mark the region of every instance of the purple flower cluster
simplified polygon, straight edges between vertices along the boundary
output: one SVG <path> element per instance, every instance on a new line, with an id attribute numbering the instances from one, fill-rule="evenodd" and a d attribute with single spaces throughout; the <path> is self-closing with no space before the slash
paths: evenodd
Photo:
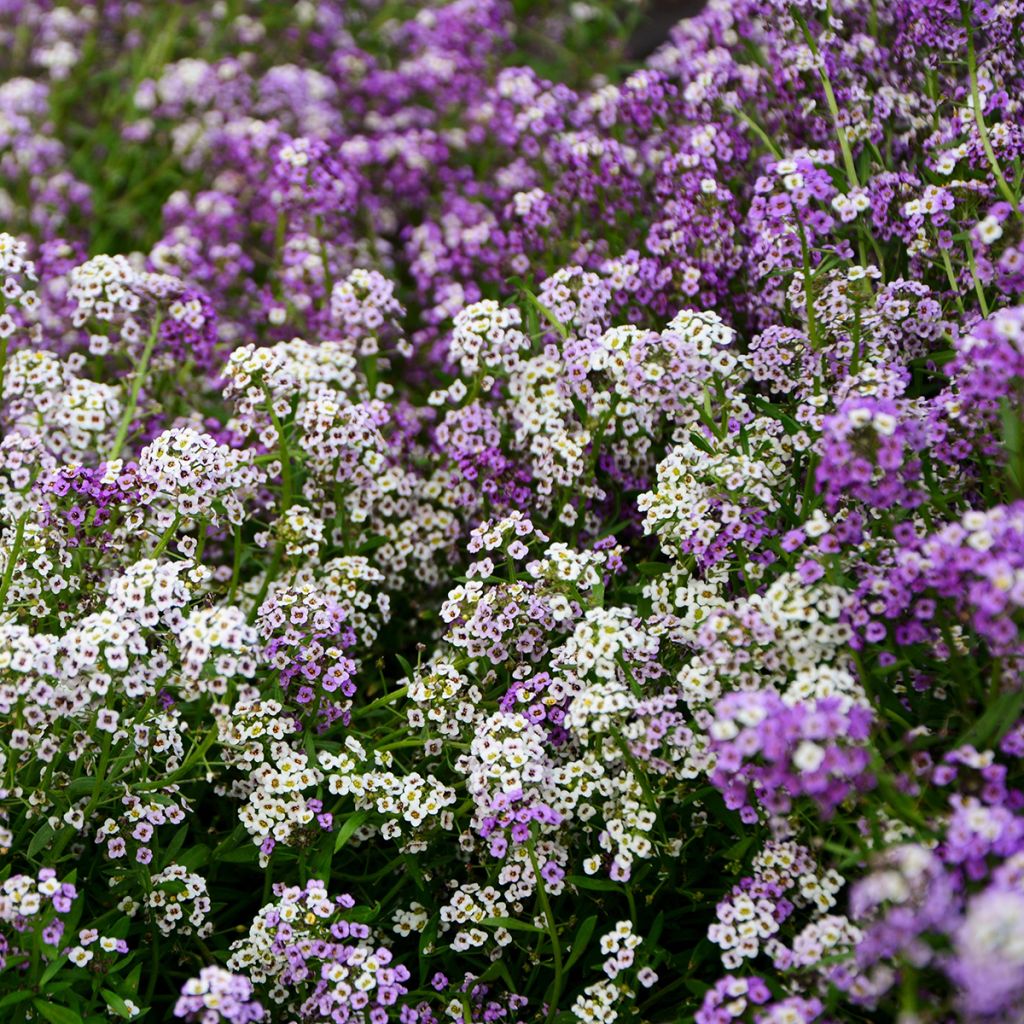
<path id="1" fill-rule="evenodd" d="M 304 1020 L 314 1016 L 335 1022 L 362 1021 L 378 1024 L 400 1017 L 397 1012 L 410 974 L 402 964 L 392 964 L 392 954 L 386 946 L 376 945 L 369 926 L 350 920 L 345 912 L 354 908 L 354 901 L 347 894 L 330 898 L 322 883 L 311 879 L 304 887 L 275 886 L 276 901 L 264 907 L 255 918 L 247 938 L 234 942 L 229 968 L 242 969 L 259 984 L 271 983 L 270 1000 Z"/>
<path id="2" fill-rule="evenodd" d="M 845 707 L 842 698 L 829 697 L 790 706 L 770 692 L 728 694 L 715 705 L 714 718 L 708 729 L 716 759 L 711 781 L 722 790 L 727 806 L 742 810 L 745 820 L 756 820 L 751 795 L 771 813 L 788 813 L 793 798 L 809 796 L 826 815 L 831 815 L 850 794 L 870 788 L 874 784 L 869 768 L 869 753 L 864 744 L 869 737 L 873 716 L 870 709 L 855 705 Z"/>
<path id="3" fill-rule="evenodd" d="M 243 976 L 233 974 L 217 966 L 209 966 L 202 969 L 197 977 L 190 979 L 183 985 L 180 997 L 174 1007 L 174 1016 L 199 1024 L 219 1024 L 223 1021 L 232 1024 L 252 1024 L 265 1018 L 265 1008 L 253 998 L 253 988 L 251 982 Z"/>

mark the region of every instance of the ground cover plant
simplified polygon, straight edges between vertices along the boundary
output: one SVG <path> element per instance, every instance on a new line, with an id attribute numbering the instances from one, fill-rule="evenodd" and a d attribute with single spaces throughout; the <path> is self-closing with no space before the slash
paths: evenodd
<path id="1" fill-rule="evenodd" d="M 1017 0 L 713 0 L 639 65 L 626 56 L 639 6 L 606 2 L 325 0 L 290 3 L 1 0 L 0 42 L 0 1020 L 78 1024 L 104 1021 L 701 1024 L 1011 1024 L 1024 1021 L 1024 304 L 1022 4 Z"/>

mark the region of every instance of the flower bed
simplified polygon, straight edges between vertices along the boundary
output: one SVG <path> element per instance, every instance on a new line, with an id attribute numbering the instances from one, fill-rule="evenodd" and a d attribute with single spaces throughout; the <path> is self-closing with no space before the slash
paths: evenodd
<path id="1" fill-rule="evenodd" d="M 626 59 L 636 4 L 472 0 L 193 4 L 0 2 L 0 993 L 0 1020 L 82 1024 L 121 1019 L 250 1022 L 849 1024 L 1011 1024 L 1024 1021 L 1024 217 L 1024 7 L 1016 0 L 713 0 L 640 65 Z"/>

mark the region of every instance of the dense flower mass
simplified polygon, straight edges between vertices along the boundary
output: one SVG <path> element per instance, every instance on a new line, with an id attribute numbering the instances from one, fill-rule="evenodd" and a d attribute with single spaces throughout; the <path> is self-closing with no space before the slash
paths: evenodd
<path id="1" fill-rule="evenodd" d="M 139 1019 L 207 1024 L 861 1024 L 1024 1024 L 1024 5 L 1016 0 L 707 0 L 635 61 L 650 5 L 639 0 L 302 0 L 298 3 L 5 0 L 0 18 L 0 1019 L 60 1024 Z"/>

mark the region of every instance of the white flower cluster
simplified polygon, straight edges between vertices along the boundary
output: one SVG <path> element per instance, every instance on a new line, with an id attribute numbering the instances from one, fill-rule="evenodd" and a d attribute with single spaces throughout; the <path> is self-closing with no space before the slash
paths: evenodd
<path id="1" fill-rule="evenodd" d="M 682 556 L 694 551 L 704 553 L 722 533 L 726 538 L 741 537 L 745 530 L 745 517 L 750 510 L 771 511 L 778 509 L 777 495 L 787 467 L 787 452 L 778 421 L 758 418 L 746 428 L 749 452 L 734 438 L 709 438 L 699 446 L 689 439 L 675 446 L 657 466 L 657 483 L 654 489 L 641 494 L 637 503 L 639 510 L 645 513 L 644 528 L 646 533 L 655 534 L 667 549 Z"/>
<path id="2" fill-rule="evenodd" d="M 452 940 L 452 948 L 461 952 L 471 948 L 484 946 L 492 936 L 495 942 L 500 946 L 508 945 L 512 940 L 512 934 L 503 926 L 492 927 L 488 932 L 479 926 L 490 918 L 509 917 L 509 905 L 502 897 L 502 893 L 492 886 L 482 886 L 477 883 L 463 883 L 440 909 L 440 919 L 442 931 L 446 931 L 457 925 L 470 925 L 471 927 L 458 929 Z"/>
<path id="3" fill-rule="evenodd" d="M 82 327 L 91 316 L 103 321 L 112 321 L 118 316 L 129 317 L 140 309 L 141 302 L 136 290 L 140 274 L 123 255 L 99 255 L 72 269 L 68 296 L 76 305 L 73 321 L 75 326 Z"/>
<path id="4" fill-rule="evenodd" d="M 698 650 L 677 676 L 684 700 L 693 708 L 707 707 L 725 692 L 773 687 L 788 704 L 832 696 L 841 697 L 845 703 L 864 703 L 867 698 L 852 672 L 848 643 L 852 632 L 841 616 L 847 599 L 843 589 L 821 581 L 805 586 L 795 574 L 782 574 L 764 592 L 726 604 L 716 604 L 708 614 L 697 638 Z"/>
<path id="5" fill-rule="evenodd" d="M 388 622 L 391 614 L 390 597 L 383 588 L 386 578 L 382 572 L 373 566 L 366 557 L 353 555 L 338 557 L 327 561 L 318 570 L 319 584 L 325 595 L 344 610 L 346 624 L 352 628 L 356 635 L 358 645 L 369 647 L 374 641 L 381 626 Z"/>
<path id="6" fill-rule="evenodd" d="M 233 350 L 222 371 L 227 384 L 224 396 L 234 401 L 238 427 L 255 432 L 269 449 L 277 446 L 277 431 L 268 413 L 268 405 L 277 417 L 284 417 L 292 411 L 292 401 L 298 396 L 312 397 L 318 394 L 338 392 L 355 400 L 369 397 L 362 388 L 355 357 L 340 343 L 327 341 L 314 345 L 297 338 L 268 347 L 245 345 Z"/>
<path id="7" fill-rule="evenodd" d="M 616 728 L 627 715 L 625 711 L 637 702 L 640 682 L 661 674 L 658 661 L 659 639 L 640 628 L 632 608 L 595 608 L 589 610 L 575 628 L 574 633 L 555 651 L 552 664 L 562 685 L 556 692 L 575 695 L 567 715 L 567 724 L 582 742 L 588 742 L 592 734 L 606 733 Z"/>
<path id="8" fill-rule="evenodd" d="M 182 281 L 167 274 L 147 272 L 134 266 L 129 259 L 121 255 L 108 256 L 100 254 L 71 269 L 67 296 L 76 306 L 71 320 L 75 327 L 83 327 L 91 323 L 100 325 L 100 332 L 89 336 L 89 350 L 92 355 L 106 355 L 111 349 L 112 340 L 105 332 L 108 324 L 115 327 L 118 340 L 132 347 L 139 347 L 144 337 L 146 315 L 155 311 L 158 305 L 163 307 L 165 315 L 199 330 L 206 320 L 199 300 L 181 301 L 178 297 L 186 289 Z"/>
<path id="9" fill-rule="evenodd" d="M 18 323 L 8 310 L 12 304 L 31 316 L 39 306 L 39 299 L 34 289 L 25 287 L 26 284 L 34 284 L 37 280 L 34 263 L 27 258 L 28 247 L 26 243 L 5 232 L 0 232 L 0 346 L 5 345 L 18 328 Z M 36 325 L 31 326 L 33 337 L 37 329 Z"/>
<path id="10" fill-rule="evenodd" d="M 13 428 L 45 438 L 47 447 L 55 456 L 74 451 L 92 450 L 111 425 L 120 418 L 122 408 L 120 387 L 90 380 L 76 375 L 83 362 L 79 356 L 73 355 L 63 362 L 47 350 L 21 349 L 8 358 L 3 379 L 3 399 L 9 403 L 8 416 Z"/>
<path id="11" fill-rule="evenodd" d="M 484 387 L 487 391 L 493 382 L 493 374 L 499 370 L 510 375 L 518 370 L 522 362 L 522 353 L 529 349 L 531 343 L 521 329 L 521 315 L 516 308 L 502 308 L 496 301 L 487 299 L 468 306 L 455 315 L 449 347 L 449 358 L 458 365 L 463 377 L 470 380 L 482 371 L 486 374 Z"/>
<path id="12" fill-rule="evenodd" d="M 361 500 L 351 503 L 350 513 L 360 522 L 368 517 L 370 510 L 367 502 L 370 495 L 395 490 L 402 480 L 386 470 L 387 443 L 381 431 L 390 418 L 386 406 L 378 400 L 353 405 L 346 402 L 342 396 L 323 394 L 302 401 L 296 414 L 296 422 L 301 431 L 298 442 L 305 456 L 307 468 L 326 484 L 343 483 L 356 490 Z"/>
<path id="13" fill-rule="evenodd" d="M 770 898 L 764 897 L 755 898 L 745 892 L 740 892 L 721 902 L 718 907 L 717 921 L 708 928 L 708 938 L 722 949 L 722 962 L 725 969 L 732 970 L 741 966 L 744 960 L 756 957 L 761 950 L 762 943 L 769 939 L 778 931 L 780 926 L 775 916 L 776 905 Z"/>
<path id="14" fill-rule="evenodd" d="M 611 980 L 615 980 L 620 973 L 632 967 L 636 958 L 636 951 L 643 941 L 633 930 L 633 923 L 629 920 L 618 921 L 613 930 L 602 935 L 600 942 L 601 953 L 607 958 L 601 967 Z M 638 978 L 645 987 L 650 987 L 657 979 L 657 975 L 652 971 L 641 971 L 642 977 Z"/>
<path id="15" fill-rule="evenodd" d="M 268 530 L 256 532 L 254 540 L 261 547 L 268 547 L 273 539 L 280 544 L 285 557 L 292 559 L 314 559 L 325 539 L 325 525 L 323 520 L 313 515 L 308 507 L 296 504 L 290 506 L 276 519 Z"/>
<path id="16" fill-rule="evenodd" d="M 430 916 L 425 906 L 417 901 L 412 901 L 407 909 L 397 908 L 393 915 L 393 930 L 403 938 L 415 933 L 421 933 L 427 925 Z"/>
<path id="17" fill-rule="evenodd" d="M 548 761 L 546 735 L 545 731 L 518 712 L 508 713 L 498 711 L 480 720 L 477 724 L 468 756 L 462 755 L 456 768 L 466 775 L 469 792 L 475 799 L 489 801 L 494 790 L 505 793 L 520 792 L 543 781 Z"/>
<path id="18" fill-rule="evenodd" d="M 216 525 L 221 514 L 233 525 L 240 525 L 244 518 L 244 498 L 256 490 L 263 478 L 252 453 L 220 444 L 211 436 L 188 427 L 165 430 L 141 451 L 138 459 L 140 492 L 148 503 L 166 503 L 172 512 L 186 519 L 205 519 Z"/>
<path id="19" fill-rule="evenodd" d="M 143 626 L 152 628 L 162 624 L 176 632 L 185 622 L 182 611 L 202 590 L 211 577 L 211 571 L 189 559 L 165 561 L 148 558 L 133 562 L 107 584 L 107 606 L 115 614 L 133 619 Z"/>
<path id="20" fill-rule="evenodd" d="M 278 901 L 263 906 L 254 919 L 245 938 L 232 942 L 228 969 L 248 975 L 254 984 L 272 984 L 268 994 L 275 1003 L 282 1003 L 292 994 L 280 982 L 280 975 L 289 968 L 288 949 L 309 948 L 314 941 L 321 940 L 327 935 L 328 923 L 339 914 L 339 903 L 330 897 L 323 881 L 312 878 L 305 888 L 280 887 Z M 324 977 L 335 991 L 343 994 L 374 989 L 376 985 L 375 975 L 381 965 L 376 955 L 388 953 L 373 946 L 374 936 L 372 931 L 367 938 L 357 940 L 352 937 L 342 940 L 350 949 L 343 962 L 333 961 L 325 967 Z M 287 942 L 282 942 L 278 930 L 283 924 L 287 929 Z"/>
<path id="21" fill-rule="evenodd" d="M 729 971 L 737 968 L 763 951 L 781 968 L 798 965 L 811 967 L 828 954 L 825 949 L 839 946 L 848 941 L 853 933 L 846 919 L 827 915 L 836 906 L 837 896 L 846 880 L 834 870 L 819 871 L 807 849 L 790 840 L 768 842 L 754 859 L 751 870 L 755 884 L 749 892 L 736 889 L 718 904 L 716 922 L 709 927 L 708 938 L 722 949 L 722 963 Z M 791 949 L 779 937 L 781 925 L 776 913 L 778 897 L 764 894 L 763 883 L 774 885 L 798 909 L 808 910 L 812 919 L 797 935 Z M 816 948 L 823 951 L 815 960 L 813 953 Z"/>
<path id="22" fill-rule="evenodd" d="M 420 729 L 427 722 L 431 722 L 431 730 L 441 736 L 453 739 L 459 737 L 462 732 L 469 732 L 478 715 L 477 708 L 483 697 L 481 690 L 449 661 L 440 657 L 417 671 L 409 685 L 408 695 L 412 706 L 406 711 L 410 729 Z"/>
<path id="23" fill-rule="evenodd" d="M 152 877 L 152 888 L 147 897 L 147 904 L 154 914 L 157 925 L 163 935 L 169 935 L 175 932 L 194 934 L 203 939 L 213 933 L 213 922 L 206 919 L 212 907 L 205 880 L 181 865 L 173 862 L 162 871 Z"/>
<path id="24" fill-rule="evenodd" d="M 41 879 L 26 874 L 12 874 L 0 884 L 0 921 L 10 923 L 22 918 L 33 918 L 44 910 L 44 901 L 48 901 L 61 891 L 61 884 L 54 875 Z"/>
<path id="25" fill-rule="evenodd" d="M 606 770 L 595 791 L 606 798 L 598 804 L 600 819 L 605 824 L 598 836 L 598 846 L 610 859 L 609 876 L 615 881 L 629 881 L 635 858 L 646 859 L 654 856 L 655 848 L 650 836 L 657 821 L 656 808 L 637 775 L 629 768 L 615 771 Z M 597 853 L 583 860 L 584 872 L 589 875 L 596 874 L 601 867 L 603 858 Z M 576 811 L 577 816 L 587 820 L 585 804 Z"/>
<path id="26" fill-rule="evenodd" d="M 181 662 L 181 696 L 187 701 L 193 701 L 208 693 L 223 697 L 228 693 L 229 685 L 233 680 L 254 678 L 259 662 L 254 653 L 257 649 L 258 634 L 255 628 L 248 624 L 242 610 L 236 606 L 225 605 L 194 609 L 181 625 L 177 639 Z"/>
<path id="27" fill-rule="evenodd" d="M 342 327 L 347 337 L 354 341 L 356 354 L 363 357 L 376 355 L 380 346 L 379 336 L 383 328 L 390 326 L 396 327 L 395 321 L 404 315 L 405 309 L 394 296 L 395 284 L 377 271 L 356 268 L 344 279 L 333 286 L 330 298 L 331 319 Z"/>
<path id="28" fill-rule="evenodd" d="M 583 1024 L 613 1024 L 618 1018 L 617 1004 L 621 1001 L 632 999 L 632 991 L 603 979 L 585 988 L 576 999 L 571 1010 L 576 1019 Z"/>
<path id="29" fill-rule="evenodd" d="M 337 753 L 321 752 L 318 762 L 325 773 L 328 791 L 335 795 L 353 795 L 355 810 L 372 809 L 387 819 L 379 831 L 385 839 L 397 839 L 409 833 L 412 837 L 402 845 L 403 852 L 420 853 L 426 844 L 416 836 L 438 823 L 442 829 L 454 828 L 454 815 L 450 809 L 457 801 L 457 794 L 454 788 L 443 783 L 432 774 L 423 775 L 418 772 L 397 774 L 388 769 L 394 763 L 389 751 L 375 752 L 376 768 L 369 768 L 366 750 L 351 736 L 346 738 L 346 751 Z"/>
<path id="30" fill-rule="evenodd" d="M 559 323 L 572 331 L 591 338 L 600 334 L 607 321 L 611 292 L 600 276 L 584 270 L 577 265 L 560 269 L 541 283 L 538 297 L 541 304 Z"/>
<path id="31" fill-rule="evenodd" d="M 245 798 L 238 812 L 239 818 L 257 846 L 262 846 L 267 839 L 286 844 L 292 841 L 296 832 L 311 824 L 316 816 L 304 791 L 314 789 L 324 781 L 324 772 L 301 750 L 296 749 L 290 741 L 295 729 L 280 703 L 272 700 L 241 700 L 218 719 L 218 735 L 225 751 L 225 761 L 247 773 L 237 794 Z M 270 852 L 260 849 L 260 866 L 266 866 Z"/>
<path id="32" fill-rule="evenodd" d="M 674 641 L 692 647 L 698 646 L 698 635 L 700 628 L 714 610 L 726 607 L 725 591 L 728 583 L 728 568 L 721 564 L 711 567 L 699 578 L 682 563 L 674 562 L 665 571 L 651 578 L 643 587 L 643 597 L 650 602 L 651 614 L 644 626 L 653 634 L 668 637 Z"/>
<path id="33" fill-rule="evenodd" d="M 81 677 L 87 690 L 98 697 L 104 697 L 113 682 L 113 673 L 125 673 L 134 662 L 143 659 L 149 652 L 143 628 L 131 618 L 124 618 L 107 609 L 84 617 L 61 638 L 62 659 L 59 663 L 61 674 L 68 681 Z"/>

